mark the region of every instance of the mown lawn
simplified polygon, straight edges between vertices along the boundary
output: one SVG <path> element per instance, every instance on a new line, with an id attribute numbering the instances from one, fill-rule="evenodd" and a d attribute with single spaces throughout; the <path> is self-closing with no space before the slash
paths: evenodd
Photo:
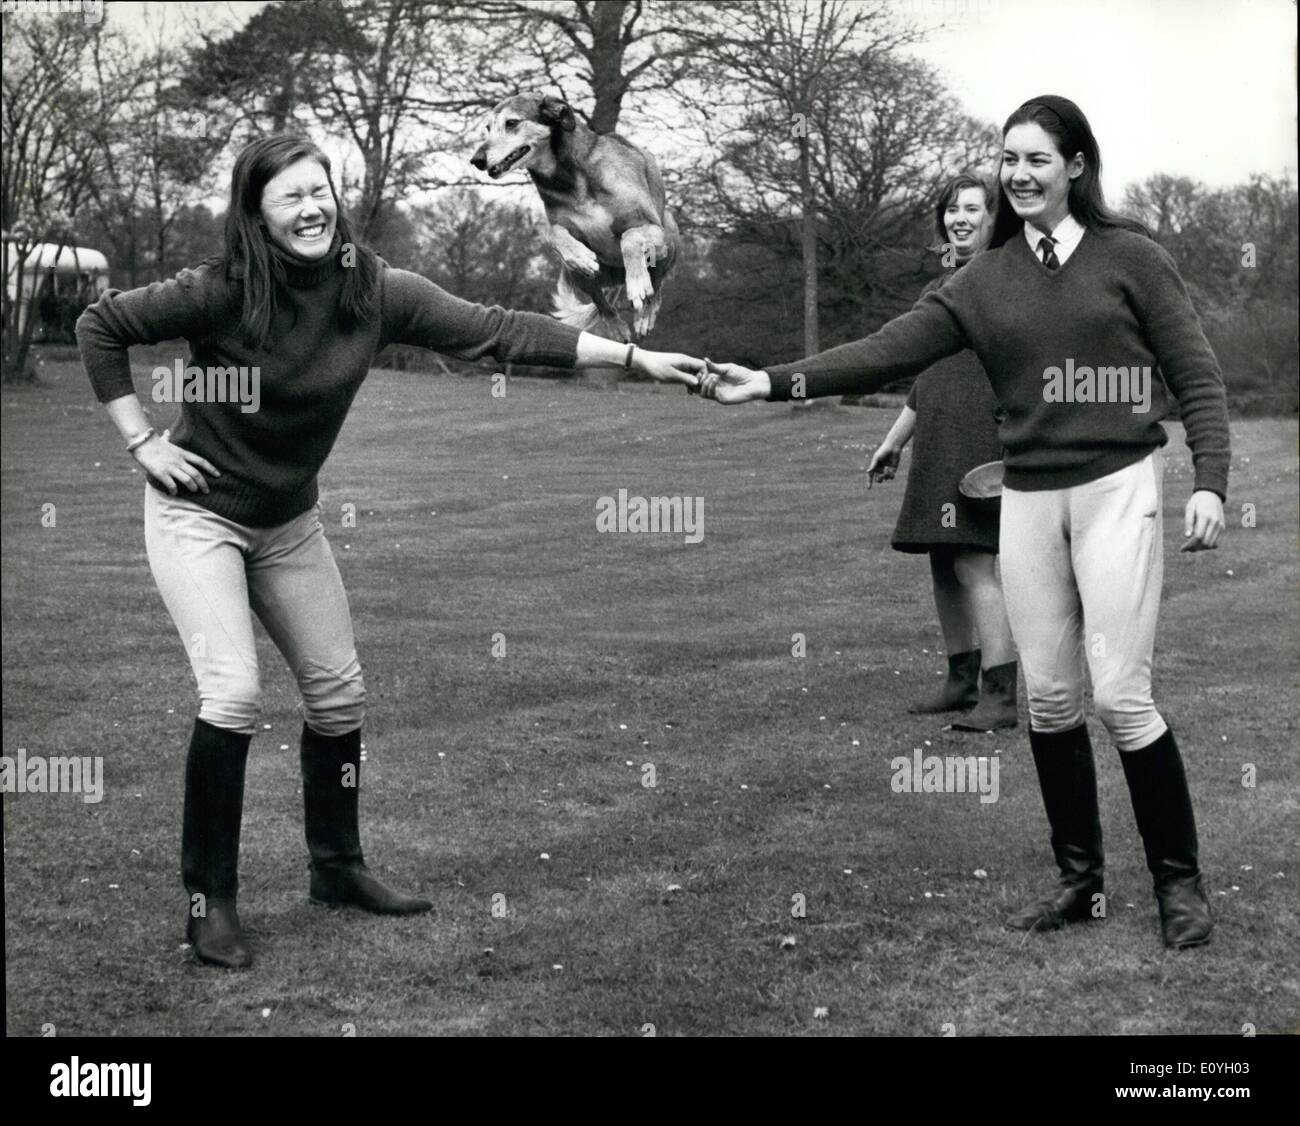
<path id="1" fill-rule="evenodd" d="M 394 922 L 307 904 L 293 680 L 266 642 L 264 724 L 249 761 L 240 910 L 254 937 L 257 965 L 242 975 L 197 966 L 181 945 L 185 901 L 177 872 L 183 753 L 196 703 L 187 660 L 146 568 L 141 481 L 75 363 L 47 363 L 41 388 L 3 390 L 4 754 L 103 755 L 107 790 L 99 805 L 68 795 L 4 795 L 7 1006 L 11 1034 L 288 1034 L 647 1034 L 906 1034 L 1239 1033 L 1296 1031 L 1300 1002 L 1297 974 L 1297 462 L 1294 420 L 1235 423 L 1230 532 L 1217 553 L 1178 554 L 1191 460 L 1173 426 L 1165 521 L 1168 566 L 1157 659 L 1157 697 L 1188 757 L 1218 933 L 1208 949 L 1169 955 L 1160 947 L 1149 882 L 1116 755 L 1096 723 L 1112 910 L 1105 923 L 1029 938 L 1000 929 L 1000 917 L 1050 876 L 1047 834 L 1024 728 L 1006 737 L 964 736 L 903 712 L 944 665 L 924 562 L 887 546 L 903 485 L 866 490 L 861 468 L 895 412 L 835 405 L 720 408 L 659 387 L 605 391 L 518 379 L 496 400 L 489 380 L 373 372 L 321 479 L 327 526 L 348 585 L 370 696 L 362 809 L 371 864 L 436 901 L 434 915 Z M 936 754 L 1000 751 L 1000 795 L 893 793 L 890 760 L 917 747 Z M 596 498 L 628 494 L 704 497 L 704 538 L 596 533 Z M 341 526 L 345 504 L 357 506 L 357 527 Z M 806 657 L 792 657 L 793 634 L 806 636 Z"/>

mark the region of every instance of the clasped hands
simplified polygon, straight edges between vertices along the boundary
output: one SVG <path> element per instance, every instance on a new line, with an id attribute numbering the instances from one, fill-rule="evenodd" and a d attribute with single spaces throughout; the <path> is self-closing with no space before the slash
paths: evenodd
<path id="1" fill-rule="evenodd" d="M 767 398 L 771 390 L 771 380 L 765 371 L 750 369 L 738 364 L 719 364 L 709 359 L 699 359 L 682 354 L 637 351 L 637 365 L 645 374 L 658 381 L 684 383 L 690 392 L 729 405 Z"/>

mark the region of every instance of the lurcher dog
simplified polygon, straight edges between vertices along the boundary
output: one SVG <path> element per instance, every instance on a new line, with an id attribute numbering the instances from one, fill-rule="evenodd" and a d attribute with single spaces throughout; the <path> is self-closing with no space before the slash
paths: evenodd
<path id="1" fill-rule="evenodd" d="M 679 252 L 678 228 L 666 207 L 662 180 L 655 159 L 616 133 L 598 134 L 576 119 L 571 107 L 561 98 L 534 91 L 505 99 L 490 113 L 486 139 L 469 162 L 495 180 L 511 170 L 526 169 L 542 200 L 549 224 L 550 245 L 563 266 L 555 297 L 555 315 L 566 324 L 624 341 L 645 336 L 653 328 L 661 303 L 663 282 Z M 615 306 L 621 290 L 634 311 L 631 331 Z"/>

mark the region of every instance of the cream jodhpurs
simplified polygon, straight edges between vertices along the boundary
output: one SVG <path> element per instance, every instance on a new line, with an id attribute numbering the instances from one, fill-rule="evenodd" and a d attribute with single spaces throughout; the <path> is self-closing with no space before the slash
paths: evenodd
<path id="1" fill-rule="evenodd" d="M 1003 592 L 1026 683 L 1032 729 L 1041 732 L 1062 732 L 1084 723 L 1085 662 L 1091 673 L 1096 713 L 1120 751 L 1143 749 L 1164 734 L 1167 726 L 1154 706 L 1151 688 L 1152 659 L 1163 576 L 1162 520 L 1163 456 L 1159 449 L 1132 465 L 1086 484 L 1055 490 L 1002 492 L 1000 542 Z"/>
<path id="2" fill-rule="evenodd" d="M 344 735 L 362 726 L 365 692 L 345 589 L 319 519 L 320 504 L 283 525 L 254 529 L 230 521 L 181 496 L 173 498 L 145 484 L 145 534 L 148 559 L 159 590 L 189 654 L 199 693 L 199 718 L 216 727 L 244 733 L 254 732 L 260 709 L 261 692 L 252 617 L 255 613 L 296 677 L 308 726 L 322 735 Z"/>

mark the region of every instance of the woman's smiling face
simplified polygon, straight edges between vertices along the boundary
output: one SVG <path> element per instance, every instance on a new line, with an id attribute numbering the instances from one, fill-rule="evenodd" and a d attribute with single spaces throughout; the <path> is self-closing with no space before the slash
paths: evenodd
<path id="1" fill-rule="evenodd" d="M 1083 156 L 1075 153 L 1068 162 L 1059 152 L 1053 139 L 1039 124 L 1029 122 L 1013 126 L 1005 135 L 1000 176 L 1003 189 L 1015 213 L 1022 219 L 1044 233 L 1050 233 L 1068 212 L 1069 183 L 1083 171 Z"/>
<path id="2" fill-rule="evenodd" d="M 319 259 L 328 254 L 334 235 L 337 217 L 337 207 L 326 171 L 317 160 L 306 157 L 288 166 L 265 184 L 261 200 L 261 216 L 269 237 L 280 248 L 298 257 L 309 260 Z"/>
<path id="3" fill-rule="evenodd" d="M 948 239 L 955 250 L 958 260 L 965 261 L 984 248 L 991 233 L 990 214 L 983 189 L 972 185 L 960 190 L 955 197 L 949 201 L 944 213 L 944 224 Z"/>

